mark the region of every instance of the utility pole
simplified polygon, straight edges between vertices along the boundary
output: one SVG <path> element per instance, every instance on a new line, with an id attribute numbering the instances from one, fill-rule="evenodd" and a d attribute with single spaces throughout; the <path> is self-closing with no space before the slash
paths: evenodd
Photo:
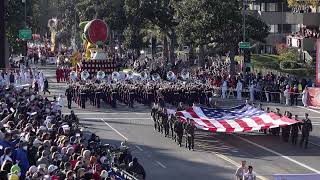
<path id="1" fill-rule="evenodd" d="M 24 10 L 25 24 L 25 28 L 27 28 L 27 11 L 26 0 L 22 0 L 22 1 L 24 4 Z"/>
<path id="2" fill-rule="evenodd" d="M 243 0 L 243 42 L 246 42 L 246 12 L 247 14 L 246 9 L 246 8 L 248 4 L 248 1 L 247 0 Z"/>
<path id="3" fill-rule="evenodd" d="M 246 41 L 246 17 L 247 11 L 246 9 L 248 5 L 248 0 L 243 0 L 243 40 L 244 44 Z M 241 50 L 243 51 L 243 74 L 245 74 L 247 70 L 247 63 L 250 63 L 250 57 L 248 57 L 248 55 L 250 52 L 250 50 L 246 49 Z"/>
<path id="4" fill-rule="evenodd" d="M 25 28 L 27 28 L 27 2 L 26 1 L 28 0 L 22 0 L 22 1 L 24 4 L 24 14 Z M 27 41 L 25 38 L 25 52 L 26 50 L 25 55 L 25 60 L 27 58 L 28 52 Z"/>

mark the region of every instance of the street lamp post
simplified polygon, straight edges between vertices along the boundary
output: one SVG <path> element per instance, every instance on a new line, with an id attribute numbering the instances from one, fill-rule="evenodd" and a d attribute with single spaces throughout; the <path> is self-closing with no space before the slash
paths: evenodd
<path id="1" fill-rule="evenodd" d="M 248 3 L 248 1 L 247 0 L 243 0 L 243 42 L 246 42 L 246 7 Z"/>
<path id="2" fill-rule="evenodd" d="M 246 12 L 247 14 L 246 9 L 248 4 L 248 0 L 243 0 L 243 42 L 246 42 Z M 243 53 L 243 73 L 245 74 L 247 68 L 247 64 L 246 64 L 247 62 L 246 57 L 247 49 L 242 49 Z"/>
<path id="3" fill-rule="evenodd" d="M 27 8 L 26 4 L 27 4 L 26 0 L 22 0 L 22 1 L 24 4 L 24 14 L 25 28 L 27 28 Z M 26 50 L 25 55 L 25 60 L 26 60 L 28 53 L 27 40 L 25 40 L 25 52 Z"/>
<path id="4" fill-rule="evenodd" d="M 24 15 L 25 23 L 25 27 L 27 27 L 27 11 L 26 0 L 22 0 L 22 1 L 24 4 Z"/>

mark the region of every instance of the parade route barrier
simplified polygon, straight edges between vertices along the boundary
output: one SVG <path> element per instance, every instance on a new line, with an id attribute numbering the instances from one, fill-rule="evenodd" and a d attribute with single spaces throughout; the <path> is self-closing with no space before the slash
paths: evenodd
<path id="1" fill-rule="evenodd" d="M 270 91 L 256 90 L 256 88 L 254 92 L 255 100 L 260 101 L 278 103 L 282 104 L 285 103 L 285 99 L 284 92 L 274 91 Z M 235 100 L 236 96 L 237 90 L 234 88 L 228 88 L 226 92 L 227 94 L 226 98 L 234 98 Z M 222 88 L 220 87 L 213 86 L 213 91 L 214 97 L 221 97 L 222 92 Z M 242 95 L 242 98 L 249 99 L 250 97 L 250 93 L 249 89 L 246 88 L 241 91 Z M 291 93 L 289 91 L 289 97 L 291 94 L 296 95 L 298 95 L 297 99 L 299 100 L 297 101 L 301 101 L 302 97 L 302 93 Z"/>
<path id="2" fill-rule="evenodd" d="M 121 176 L 125 178 L 125 180 L 139 180 L 139 179 L 135 177 L 126 171 L 124 170 L 119 169 L 115 167 L 111 168 L 116 172 L 120 172 Z"/>

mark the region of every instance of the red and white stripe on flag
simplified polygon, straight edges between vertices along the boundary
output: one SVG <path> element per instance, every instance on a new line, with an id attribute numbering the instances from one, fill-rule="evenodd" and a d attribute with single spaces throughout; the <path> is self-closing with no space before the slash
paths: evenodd
<path id="1" fill-rule="evenodd" d="M 197 128 L 204 130 L 215 132 L 242 132 L 257 131 L 263 129 L 281 127 L 298 123 L 298 121 L 284 117 L 279 116 L 274 113 L 270 113 L 264 112 L 252 106 L 246 105 L 235 115 L 225 114 L 222 112 L 234 112 L 236 111 L 227 111 L 223 109 L 210 109 L 206 108 L 206 111 L 210 111 L 210 116 L 207 116 L 207 112 L 205 113 L 203 110 L 203 108 L 194 106 L 183 111 L 178 111 L 174 114 L 179 117 L 180 121 L 185 121 L 189 118 Z M 215 113 L 223 114 L 221 117 L 217 118 L 216 117 Z M 168 110 L 172 113 L 173 109 Z"/>

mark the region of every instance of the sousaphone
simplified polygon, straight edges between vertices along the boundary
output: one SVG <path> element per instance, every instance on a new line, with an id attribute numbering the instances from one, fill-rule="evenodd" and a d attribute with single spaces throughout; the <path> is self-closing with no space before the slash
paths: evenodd
<path id="1" fill-rule="evenodd" d="M 127 79 L 132 79 L 134 76 L 132 71 L 129 71 L 127 74 Z"/>
<path id="2" fill-rule="evenodd" d="M 95 77 L 99 80 L 100 80 L 104 78 L 105 78 L 105 72 L 103 71 L 98 71 L 97 73 L 97 77 Z"/>
<path id="3" fill-rule="evenodd" d="M 112 80 L 117 81 L 120 79 L 120 75 L 118 71 L 117 73 L 116 71 L 112 73 Z"/>
<path id="4" fill-rule="evenodd" d="M 173 73 L 175 72 L 170 71 L 168 72 L 167 73 L 167 80 L 172 81 L 174 81 L 176 78 L 175 74 Z"/>
<path id="5" fill-rule="evenodd" d="M 181 76 L 182 80 L 186 81 L 190 79 L 190 74 L 187 70 L 183 69 L 181 73 Z"/>
<path id="6" fill-rule="evenodd" d="M 70 74 L 70 78 L 72 81 L 76 81 L 77 77 L 77 75 L 76 71 L 71 71 Z"/>
<path id="7" fill-rule="evenodd" d="M 81 79 L 83 80 L 87 80 L 90 76 L 89 72 L 86 70 L 85 70 L 81 72 Z"/>
<path id="8" fill-rule="evenodd" d="M 158 73 L 154 73 L 156 74 L 153 74 L 151 78 L 152 78 L 153 81 L 157 81 L 161 79 L 160 75 Z"/>
<path id="9" fill-rule="evenodd" d="M 141 80 L 145 80 L 148 79 L 148 73 L 146 72 L 142 72 L 141 75 Z"/>

